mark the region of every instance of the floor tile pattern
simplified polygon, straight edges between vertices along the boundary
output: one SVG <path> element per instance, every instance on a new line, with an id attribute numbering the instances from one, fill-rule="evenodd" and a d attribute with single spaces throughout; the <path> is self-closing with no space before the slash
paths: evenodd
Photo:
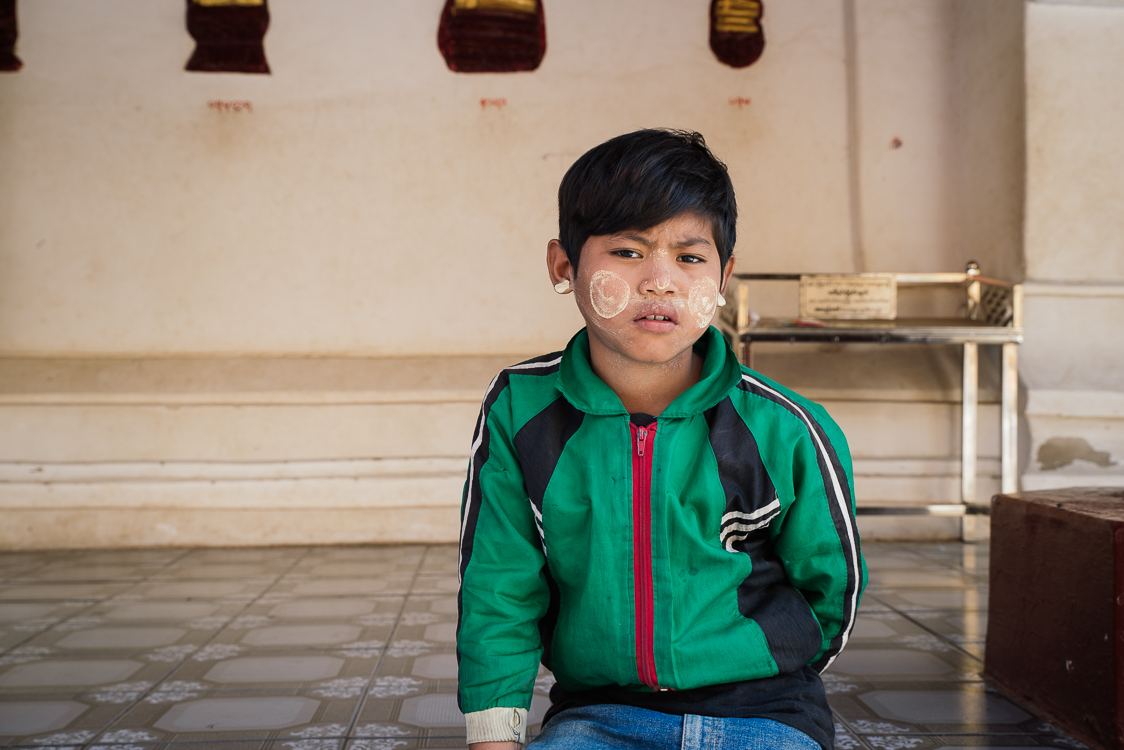
<path id="1" fill-rule="evenodd" d="M 0 554 L 0 746 L 50 750 L 374 750 L 464 747 L 463 719 L 456 704 L 456 547 L 445 545 L 420 546 L 45 552 Z M 836 719 L 836 747 L 842 750 L 908 750 L 1048 747 L 1079 750 L 1085 746 L 990 689 L 980 678 L 987 616 L 987 545 L 875 543 L 864 546 L 872 577 L 851 642 L 824 677 Z M 552 676 L 544 670 L 538 679 L 531 712 L 532 734 L 548 706 Z"/>

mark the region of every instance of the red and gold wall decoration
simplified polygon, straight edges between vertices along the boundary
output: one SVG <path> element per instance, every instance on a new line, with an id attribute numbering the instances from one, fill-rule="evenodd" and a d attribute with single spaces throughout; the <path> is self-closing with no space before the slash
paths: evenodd
<path id="1" fill-rule="evenodd" d="M 438 46 L 450 70 L 458 72 L 510 72 L 534 70 L 539 66 L 546 50 L 545 22 L 541 0 L 446 0 L 438 31 Z"/>
<path id="2" fill-rule="evenodd" d="M 186 66 L 186 70 L 201 72 L 234 72 L 268 74 L 270 70 L 264 54 L 263 41 L 270 19 L 266 0 L 187 0 L 186 20 L 188 32 L 196 42 L 196 47 Z"/>
<path id="3" fill-rule="evenodd" d="M 720 61 L 735 68 L 746 67 L 757 61 L 764 49 L 765 41 L 762 23 L 764 9 L 762 0 L 712 0 L 710 12 L 710 47 Z"/>
<path id="4" fill-rule="evenodd" d="M 22 63 L 15 54 L 14 50 L 18 35 L 18 30 L 16 12 L 16 0 L 0 0 L 0 72 L 10 72 L 17 71 L 22 67 Z"/>

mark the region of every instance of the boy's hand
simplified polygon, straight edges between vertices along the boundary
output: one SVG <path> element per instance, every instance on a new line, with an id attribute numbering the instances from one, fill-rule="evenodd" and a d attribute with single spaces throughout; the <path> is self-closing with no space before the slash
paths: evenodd
<path id="1" fill-rule="evenodd" d="M 482 742 L 469 745 L 470 750 L 521 750 L 521 744 L 514 742 Z"/>

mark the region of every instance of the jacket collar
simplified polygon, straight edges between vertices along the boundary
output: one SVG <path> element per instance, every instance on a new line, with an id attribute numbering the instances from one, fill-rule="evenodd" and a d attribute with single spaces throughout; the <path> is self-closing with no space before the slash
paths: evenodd
<path id="1" fill-rule="evenodd" d="M 678 396 L 659 417 L 684 417 L 698 414 L 718 404 L 741 379 L 741 370 L 733 352 L 720 332 L 712 325 L 694 345 L 695 351 L 705 356 L 700 381 Z M 602 415 L 623 415 L 627 413 L 616 393 L 592 371 L 587 330 L 583 328 L 569 342 L 564 352 L 556 387 L 573 406 L 586 413 Z"/>

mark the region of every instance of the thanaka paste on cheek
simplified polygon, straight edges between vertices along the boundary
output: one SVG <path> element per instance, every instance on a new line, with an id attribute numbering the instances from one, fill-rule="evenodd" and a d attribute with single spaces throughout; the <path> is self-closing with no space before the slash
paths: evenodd
<path id="1" fill-rule="evenodd" d="M 595 272 L 592 276 L 590 284 L 590 301 L 594 310 L 600 317 L 608 319 L 618 316 L 627 306 L 631 296 L 631 291 L 628 283 L 619 275 L 611 271 L 602 269 Z"/>
<path id="2" fill-rule="evenodd" d="M 688 292 L 688 308 L 694 320 L 699 328 L 704 328 L 708 326 L 713 318 L 718 305 L 718 289 L 717 284 L 712 278 L 702 278 L 693 283 Z"/>

